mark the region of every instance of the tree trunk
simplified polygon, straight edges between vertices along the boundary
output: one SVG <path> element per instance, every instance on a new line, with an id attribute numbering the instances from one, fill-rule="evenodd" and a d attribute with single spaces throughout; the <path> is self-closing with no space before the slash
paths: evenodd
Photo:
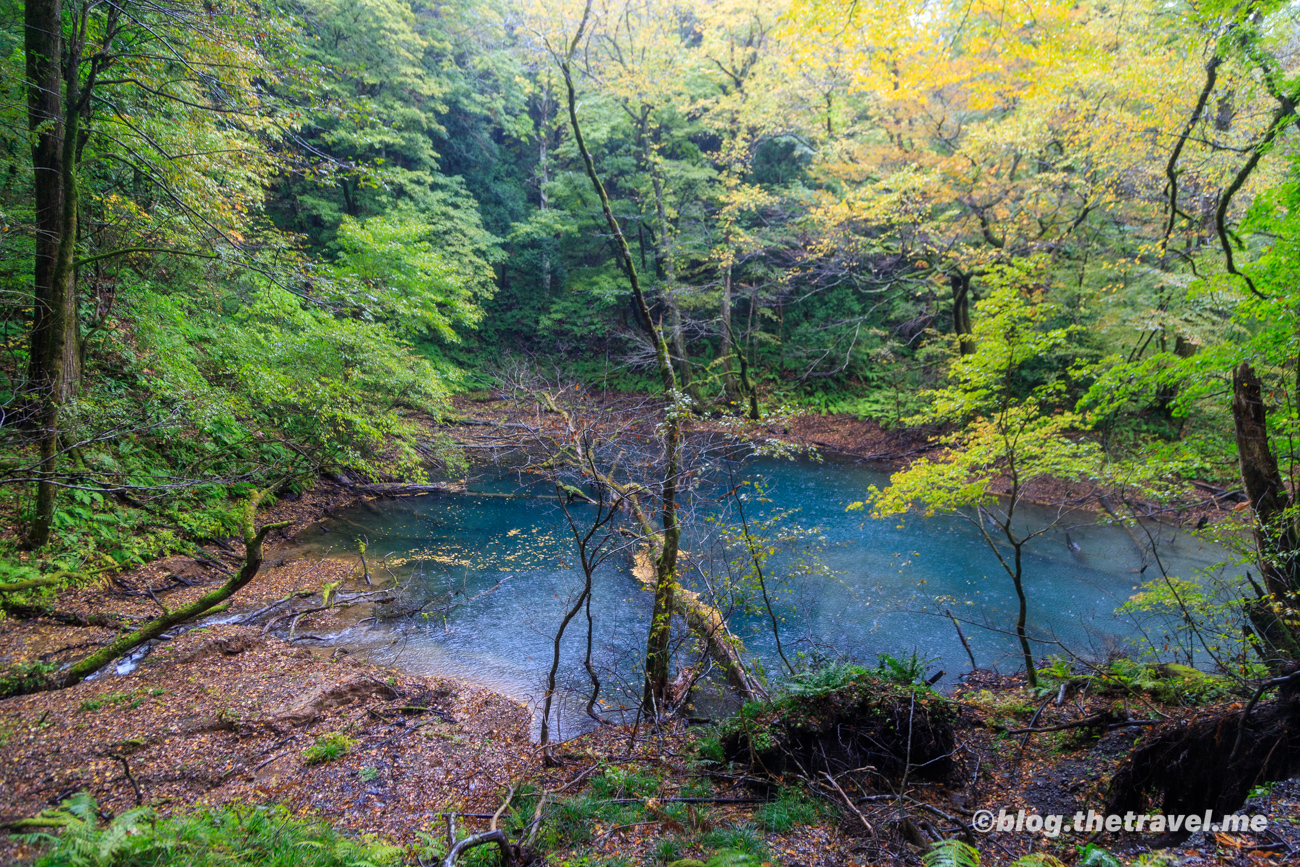
<path id="1" fill-rule="evenodd" d="M 548 186 L 549 182 L 549 120 L 552 103 L 549 75 L 540 107 L 541 120 L 539 124 L 538 149 L 539 210 L 544 214 L 550 210 Z M 543 296 L 549 298 L 552 282 L 552 267 L 549 240 L 543 240 L 541 252 L 541 279 Z"/>
<path id="2" fill-rule="evenodd" d="M 733 405 L 741 398 L 732 366 L 732 356 L 736 352 L 732 328 L 732 287 L 733 267 L 729 262 L 723 271 L 722 290 L 719 309 L 719 321 L 721 336 L 719 356 L 726 402 Z"/>
<path id="3" fill-rule="evenodd" d="M 1155 406 L 1168 421 L 1174 421 L 1174 409 L 1179 393 L 1179 387 L 1175 381 L 1158 385 L 1155 397 Z M 1173 353 L 1177 358 L 1188 359 L 1196 355 L 1197 347 L 1178 333 L 1175 337 Z M 1165 350 L 1165 339 L 1162 334 L 1161 341 L 1161 349 Z"/>
<path id="4" fill-rule="evenodd" d="M 745 334 L 744 345 L 738 349 L 740 383 L 744 393 L 748 397 L 749 409 L 748 416 L 750 420 L 757 421 L 761 419 L 756 388 L 748 373 L 748 358 L 753 346 L 753 336 L 757 303 L 756 299 L 757 293 L 750 294 L 748 313 L 749 320 Z"/>
<path id="5" fill-rule="evenodd" d="M 971 338 L 972 330 L 970 315 L 970 275 L 955 271 L 950 277 L 953 307 L 952 313 L 954 334 L 958 336 L 960 354 L 964 356 L 975 353 L 975 344 Z"/>
<path id="6" fill-rule="evenodd" d="M 1290 499 L 1279 472 L 1276 459 L 1271 450 L 1267 428 L 1267 411 L 1262 401 L 1260 380 L 1249 363 L 1244 362 L 1234 370 L 1232 408 L 1243 488 L 1254 513 L 1253 528 L 1260 570 L 1264 580 L 1266 595 L 1251 606 L 1250 617 L 1257 630 L 1272 646 L 1273 651 L 1291 659 L 1300 658 L 1300 649 L 1290 628 L 1274 611 L 1273 606 L 1295 607 L 1300 582 L 1297 578 L 1297 533 L 1293 521 L 1286 513 Z"/>
<path id="7" fill-rule="evenodd" d="M 1016 629 L 1026 670 L 1027 682 L 1030 688 L 1037 688 L 1038 682 L 1031 645 L 1027 636 L 1027 599 L 1023 586 L 1022 555 L 1021 545 L 1017 544 L 1014 549 L 1014 564 L 1013 583 L 1018 597 L 1018 613 Z"/>
<path id="8" fill-rule="evenodd" d="M 670 276 L 664 292 L 664 299 L 669 312 L 669 325 L 674 353 L 678 363 L 678 369 L 683 390 L 687 392 L 697 406 L 702 402 L 698 387 L 693 380 L 683 329 L 683 319 L 676 295 L 675 277 Z"/>
<path id="9" fill-rule="evenodd" d="M 749 671 L 745 664 L 746 649 L 742 641 L 732 633 L 718 609 L 700 598 L 699 594 L 684 588 L 678 588 L 673 601 L 675 613 L 681 616 L 688 626 L 702 641 L 706 652 L 722 670 L 728 681 L 740 697 L 746 700 L 759 700 L 767 697 L 768 693 L 761 683 Z M 650 589 L 656 585 L 653 544 L 650 550 L 639 550 L 634 554 L 632 571 L 635 579 Z"/>
<path id="10" fill-rule="evenodd" d="M 548 674 L 540 727 L 540 746 L 545 750 L 550 740 L 550 714 L 556 690 L 559 664 L 560 664 L 562 640 L 570 622 L 581 610 L 584 604 L 588 602 L 591 592 L 591 573 L 585 569 L 585 585 L 572 608 L 567 612 L 553 638 L 552 661 Z"/>
<path id="11" fill-rule="evenodd" d="M 684 336 L 682 315 L 677 299 L 676 262 L 671 249 L 671 232 L 668 219 L 663 181 L 652 160 L 649 145 L 649 137 L 644 128 L 649 119 L 646 114 L 640 136 L 641 146 L 641 159 L 644 169 L 651 178 L 655 201 L 658 232 L 654 242 L 657 273 L 662 276 L 664 283 L 663 299 L 669 314 L 669 331 L 681 387 L 686 391 L 697 406 L 702 405 L 702 398 L 696 385 L 692 380 L 692 374 Z"/>
<path id="12" fill-rule="evenodd" d="M 76 179 L 76 159 L 81 103 L 78 74 L 80 63 L 79 39 L 73 38 L 65 54 L 61 0 L 38 0 L 25 6 L 25 45 L 28 81 L 28 118 L 33 137 L 34 196 L 36 205 L 37 233 L 33 288 L 34 308 L 29 357 L 29 385 L 39 402 L 40 472 L 48 479 L 57 467 L 62 406 L 74 395 L 80 382 L 81 360 L 74 260 L 78 231 L 78 193 Z M 28 541 L 35 548 L 47 543 L 51 532 L 57 488 L 47 479 L 38 483 L 35 513 Z M 66 58 L 67 77 L 60 73 Z"/>
<path id="13" fill-rule="evenodd" d="M 34 308 L 30 339 L 29 378 L 33 386 L 38 386 L 44 378 L 42 364 L 47 354 L 52 308 L 49 302 L 52 278 L 58 253 L 63 215 L 63 178 L 62 42 L 62 0 L 28 0 L 25 5 L 25 46 L 29 129 L 32 135 L 32 158 L 35 213 Z"/>
<path id="14" fill-rule="evenodd" d="M 665 445 L 666 461 L 662 489 L 663 545 L 655 563 L 656 581 L 655 595 L 645 661 L 644 701 L 652 714 L 665 705 L 668 695 L 669 673 L 669 641 L 680 531 L 676 505 L 678 476 L 681 471 L 682 449 L 678 407 L 670 404 L 665 421 Z M 569 118 L 576 145 L 583 160 L 585 171 L 601 203 L 604 217 L 614 239 L 643 325 L 655 351 L 656 361 L 668 400 L 675 404 L 680 396 L 676 375 L 666 343 L 651 316 L 629 246 L 620 225 L 615 217 L 581 130 L 576 111 L 576 92 L 571 73 L 570 60 L 580 42 L 591 12 L 591 4 L 588 0 L 580 26 L 569 47 L 569 53 L 561 64 L 566 86 Z"/>

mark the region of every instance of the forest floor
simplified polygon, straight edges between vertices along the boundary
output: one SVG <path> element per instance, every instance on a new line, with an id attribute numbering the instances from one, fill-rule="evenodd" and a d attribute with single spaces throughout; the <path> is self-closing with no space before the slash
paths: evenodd
<path id="1" fill-rule="evenodd" d="M 322 485 L 317 491 L 277 503 L 264 520 L 293 520 L 295 525 L 272 536 L 262 574 L 237 596 L 221 620 L 163 641 L 128 674 L 107 673 L 72 688 L 0 700 L 0 823 L 28 817 L 84 788 L 111 814 L 144 802 L 165 813 L 194 804 L 284 803 L 356 833 L 374 833 L 406 845 L 444 834 L 446 813 L 456 813 L 460 827 L 481 830 L 508 790 L 526 784 L 548 792 L 573 827 L 551 841 L 550 864 L 595 864 L 620 856 L 630 864 L 661 864 L 735 845 L 758 846 L 769 863 L 797 867 L 918 862 L 928 840 L 953 835 L 980 808 L 1062 813 L 1102 808 L 1105 782 L 1135 739 L 1131 727 L 1082 740 L 1069 730 L 1023 738 L 1004 729 L 1028 725 L 1037 707 L 1018 680 L 976 672 L 967 678 L 958 736 L 958 772 L 944 784 L 909 783 L 904 792 L 880 779 L 855 809 L 796 810 L 794 821 L 758 801 L 775 790 L 701 760 L 696 744 L 704 728 L 608 726 L 561 745 L 557 763 L 546 763 L 531 738 L 528 708 L 483 689 L 450 680 L 409 675 L 359 662 L 338 650 L 319 647 L 312 630 L 356 622 L 383 601 L 381 592 L 360 583 L 358 566 L 342 560 L 309 560 L 288 554 L 299 531 L 358 498 L 352 490 Z M 113 629 L 76 623 L 106 613 L 139 622 L 219 584 L 241 561 L 240 545 L 217 544 L 196 557 L 172 557 L 58 597 L 51 606 L 67 618 L 6 619 L 0 626 L 0 665 L 76 659 L 116 635 Z M 1300 782 L 1264 787 L 1244 810 L 1272 817 L 1271 829 L 1263 834 L 1196 834 L 1173 850 L 1179 864 L 1288 864 L 1300 859 Z M 931 447 L 927 434 L 885 430 L 855 419 L 797 418 L 782 434 L 866 459 L 902 461 Z M 1043 846 L 1069 857 L 1084 840 L 1068 834 L 1053 842 L 1025 832 L 975 836 L 991 865 Z M 628 775 L 654 783 L 636 790 L 616 813 L 590 806 L 598 793 Z M 1037 725 L 1069 722 L 1107 706 L 1101 698 L 1045 706 Z M 1153 841 L 1133 834 L 1096 840 L 1116 851 L 1141 849 Z M 23 859 L 33 850 L 0 840 L 0 862 Z M 321 594 L 334 581 L 350 604 L 325 607 Z M 1210 712 L 1206 709 L 1156 708 L 1176 719 Z"/>

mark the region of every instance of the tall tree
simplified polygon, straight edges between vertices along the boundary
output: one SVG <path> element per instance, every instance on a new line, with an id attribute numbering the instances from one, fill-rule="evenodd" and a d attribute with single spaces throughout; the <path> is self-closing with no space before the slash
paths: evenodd
<path id="1" fill-rule="evenodd" d="M 665 460 L 660 493 L 662 534 L 656 547 L 654 600 L 645 657 L 644 704 L 655 714 L 667 706 L 671 662 L 670 653 L 671 620 L 674 610 L 681 528 L 677 502 L 682 464 L 681 424 L 684 412 L 683 399 L 666 342 L 651 313 L 629 245 L 613 212 L 610 201 L 584 137 L 578 115 L 573 63 L 591 17 L 592 0 L 587 1 L 574 35 L 555 54 L 565 81 L 570 126 L 588 178 L 599 199 L 606 224 L 615 241 L 617 253 L 629 284 L 642 326 L 654 348 L 657 366 L 668 403 L 664 424 Z"/>

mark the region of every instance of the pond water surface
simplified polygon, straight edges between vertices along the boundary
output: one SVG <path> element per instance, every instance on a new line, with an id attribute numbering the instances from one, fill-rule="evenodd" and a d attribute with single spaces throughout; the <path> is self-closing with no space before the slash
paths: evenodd
<path id="1" fill-rule="evenodd" d="M 958 617 L 979 666 L 1011 672 L 1021 667 L 1012 628 L 1017 604 L 1012 584 L 976 526 L 960 517 L 874 519 L 865 511 L 846 511 L 874 485 L 885 486 L 889 474 L 867 464 L 762 460 L 746 463 L 743 475 L 765 482 L 767 503 L 750 498 L 746 514 L 751 523 L 791 509 L 771 535 L 796 539 L 766 569 L 787 656 L 849 657 L 874 664 L 878 654 L 919 655 L 948 682 L 971 666 L 947 610 Z M 352 628 L 331 639 L 377 662 L 417 673 L 459 677 L 531 703 L 541 695 L 555 631 L 581 580 L 573 538 L 560 506 L 546 483 L 501 477 L 471 484 L 467 494 L 419 496 L 372 502 L 349 510 L 303 535 L 302 553 L 357 559 L 355 539 L 366 537 L 372 576 L 399 581 L 416 600 L 454 599 L 462 603 L 448 612 Z M 1136 625 L 1115 612 L 1143 581 L 1160 575 L 1144 545 L 1145 533 L 1098 521 L 1093 513 L 1079 512 L 1028 545 L 1024 568 L 1032 635 L 1061 642 L 1077 653 L 1099 655 L 1136 635 Z M 620 684 L 637 684 L 635 662 L 643 648 L 651 598 L 631 576 L 628 555 L 613 556 L 597 571 L 593 596 L 593 652 L 611 707 L 619 706 Z M 1225 551 L 1174 527 L 1150 526 L 1167 573 L 1188 577 L 1227 558 Z M 771 673 L 782 668 L 765 610 L 733 613 L 731 625 Z M 585 616 L 573 622 L 563 649 L 562 680 L 569 687 L 584 689 Z M 1058 513 L 1032 507 L 1025 513 L 1025 526 L 1050 524 Z M 577 522 L 589 519 L 595 507 L 577 503 L 569 508 Z M 702 551 L 709 525 L 702 524 L 693 541 Z M 1044 640 L 1035 649 L 1041 655 L 1058 649 Z M 683 578 L 699 588 L 701 569 Z M 813 554 L 823 567 L 809 571 Z"/>

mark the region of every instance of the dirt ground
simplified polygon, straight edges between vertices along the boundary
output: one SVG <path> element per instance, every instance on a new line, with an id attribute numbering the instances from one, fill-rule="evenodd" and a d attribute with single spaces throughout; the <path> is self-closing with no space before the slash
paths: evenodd
<path id="1" fill-rule="evenodd" d="M 226 801 L 281 802 L 319 813 L 349 829 L 407 840 L 445 811 L 478 812 L 495 808 L 510 779 L 536 764 L 525 707 L 484 690 L 441 679 L 410 676 L 362 664 L 341 653 L 291 644 L 266 631 L 262 616 L 256 626 L 231 623 L 193 629 L 159 645 L 129 674 L 106 673 L 71 688 L 0 700 L 0 822 L 29 816 L 84 788 L 112 813 L 144 802 L 159 808 Z M 58 598 L 51 607 L 73 616 L 118 615 L 136 623 L 218 586 L 241 561 L 239 546 L 211 546 L 201 558 L 173 557 Z M 356 498 L 344 490 L 324 488 L 295 501 L 278 503 L 263 520 L 294 520 L 296 525 L 275 535 L 260 575 L 234 598 L 223 620 L 257 612 L 281 600 L 318 600 L 325 584 L 343 580 L 342 591 L 366 592 L 351 564 L 335 560 L 287 560 L 277 553 L 306 525 Z M 0 625 L 0 665 L 74 659 L 110 640 L 115 630 L 43 619 L 9 620 Z M 338 734 L 352 742 L 343 759 L 310 765 L 302 753 L 322 736 Z M 0 862 L 23 855 L 9 843 L 0 843 Z M 326 610 L 307 617 L 349 616 Z"/>

